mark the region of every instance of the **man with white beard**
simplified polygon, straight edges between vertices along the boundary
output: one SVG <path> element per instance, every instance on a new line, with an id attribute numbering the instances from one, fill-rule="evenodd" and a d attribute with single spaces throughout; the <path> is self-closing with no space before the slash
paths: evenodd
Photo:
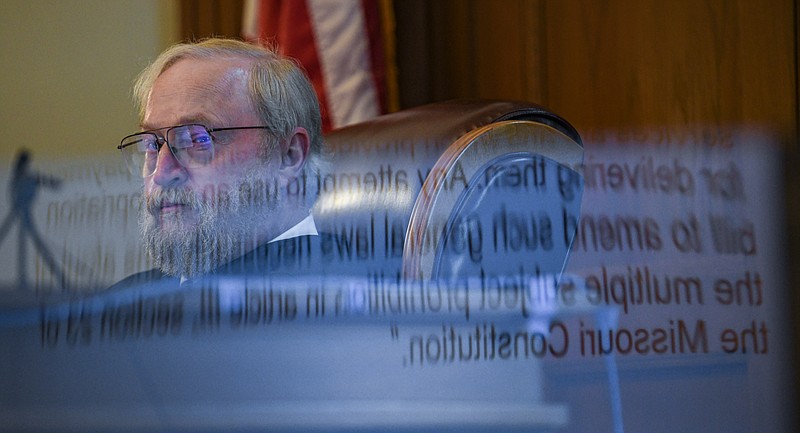
<path id="1" fill-rule="evenodd" d="M 134 96 L 139 109 L 141 131 L 123 138 L 119 146 L 127 165 L 144 180 L 143 198 L 145 205 L 139 216 L 144 245 L 158 268 L 129 277 L 117 286 L 171 277 L 185 280 L 220 272 L 253 272 L 261 270 L 268 261 L 266 256 L 290 241 L 284 250 L 299 256 L 310 251 L 310 243 L 318 234 L 305 196 L 286 193 L 288 184 L 318 165 L 322 151 L 321 121 L 318 103 L 311 84 L 296 64 L 268 49 L 234 40 L 210 39 L 197 43 L 176 45 L 165 51 L 141 73 L 134 87 Z"/>

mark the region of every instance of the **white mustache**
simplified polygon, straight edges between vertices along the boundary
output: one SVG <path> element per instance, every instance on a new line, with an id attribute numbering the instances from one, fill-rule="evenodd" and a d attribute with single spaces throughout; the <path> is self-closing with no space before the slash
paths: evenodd
<path id="1" fill-rule="evenodd" d="M 161 208 L 167 205 L 171 205 L 176 204 L 186 206 L 192 209 L 200 209 L 200 201 L 194 193 L 188 190 L 166 189 L 157 189 L 150 193 L 146 198 L 146 207 L 148 212 L 154 215 L 160 212 Z"/>

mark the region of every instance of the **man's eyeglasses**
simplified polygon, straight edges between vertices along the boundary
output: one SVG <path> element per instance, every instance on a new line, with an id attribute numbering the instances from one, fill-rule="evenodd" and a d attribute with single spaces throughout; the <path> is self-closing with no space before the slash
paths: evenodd
<path id="1" fill-rule="evenodd" d="M 271 129 L 266 126 L 252 126 L 217 128 L 209 128 L 200 124 L 187 124 L 132 134 L 122 139 L 118 147 L 121 151 L 124 159 L 132 173 L 146 177 L 152 175 L 155 171 L 159 151 L 165 143 L 174 157 L 184 168 L 194 168 L 208 164 L 213 159 L 215 151 L 214 141 L 216 132 L 249 129 Z M 166 129 L 163 136 L 155 132 Z"/>

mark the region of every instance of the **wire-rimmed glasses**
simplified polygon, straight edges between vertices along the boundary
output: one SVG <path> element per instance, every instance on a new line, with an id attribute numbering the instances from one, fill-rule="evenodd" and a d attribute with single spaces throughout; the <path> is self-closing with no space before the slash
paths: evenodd
<path id="1" fill-rule="evenodd" d="M 160 129 L 141 132 L 124 137 L 117 148 L 121 151 L 126 164 L 133 174 L 146 177 L 151 175 L 155 172 L 159 151 L 165 143 L 174 157 L 184 168 L 193 168 L 206 165 L 213 159 L 215 152 L 215 132 L 248 129 L 271 129 L 266 126 L 250 126 L 215 128 L 209 128 L 201 124 L 184 124 Z M 163 130 L 163 135 L 156 133 Z"/>

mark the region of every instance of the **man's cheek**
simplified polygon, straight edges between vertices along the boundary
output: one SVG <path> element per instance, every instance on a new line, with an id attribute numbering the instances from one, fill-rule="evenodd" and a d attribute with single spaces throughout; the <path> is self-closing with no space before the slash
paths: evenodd
<path id="1" fill-rule="evenodd" d="M 281 187 L 279 181 L 274 177 L 261 177 L 254 176 L 240 184 L 239 194 L 241 203 L 248 206 L 257 207 L 269 206 L 278 200 L 279 192 Z"/>
<path id="2" fill-rule="evenodd" d="M 223 182 L 219 183 L 213 183 L 207 184 L 202 188 L 201 199 L 204 204 L 217 208 L 230 205 L 230 187 L 228 183 Z"/>
<path id="3" fill-rule="evenodd" d="M 252 145 L 229 145 L 215 155 L 215 159 L 214 164 L 219 167 L 228 166 L 239 169 L 243 166 L 251 164 L 258 159 L 258 149 L 253 147 Z"/>
<path id="4" fill-rule="evenodd" d="M 155 186 L 151 176 L 146 178 L 145 178 L 143 182 L 142 193 L 143 199 L 146 199 L 152 195 Z"/>
<path id="5" fill-rule="evenodd" d="M 146 190 L 142 192 L 140 200 L 141 202 L 140 209 L 139 211 L 141 215 L 154 215 L 157 211 L 154 206 L 153 202 L 152 193 Z"/>

